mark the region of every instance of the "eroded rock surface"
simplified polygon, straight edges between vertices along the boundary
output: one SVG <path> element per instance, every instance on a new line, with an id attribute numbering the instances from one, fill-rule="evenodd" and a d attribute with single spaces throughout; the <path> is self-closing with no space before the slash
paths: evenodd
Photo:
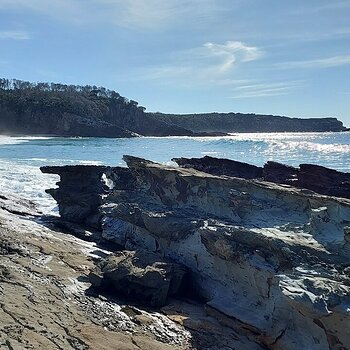
<path id="1" fill-rule="evenodd" d="M 134 157 L 125 156 L 129 169 L 113 168 L 113 185 L 100 208 L 102 228 L 101 235 L 129 250 L 147 250 L 183 265 L 190 271 L 190 277 L 187 281 L 187 289 L 199 298 L 206 301 L 206 316 L 216 318 L 220 324 L 230 328 L 235 335 L 266 349 L 282 350 L 311 349 L 347 349 L 350 342 L 350 317 L 349 313 L 350 297 L 350 200 L 319 195 L 312 192 L 261 181 L 210 175 L 193 169 L 174 168 Z M 133 186 L 118 185 L 118 171 L 129 172 L 128 178 L 133 179 Z"/>

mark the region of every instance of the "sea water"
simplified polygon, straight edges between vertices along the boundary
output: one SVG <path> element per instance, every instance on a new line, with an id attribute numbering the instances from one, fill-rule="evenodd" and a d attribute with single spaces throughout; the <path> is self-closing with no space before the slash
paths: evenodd
<path id="1" fill-rule="evenodd" d="M 14 137 L 0 136 L 0 194 L 13 193 L 32 200 L 37 203 L 41 210 L 47 213 L 56 212 L 55 203 L 51 197 L 45 193 L 45 189 L 54 187 L 59 178 L 55 175 L 41 174 L 39 167 L 46 165 L 60 165 L 89 164 L 119 166 L 126 166 L 121 157 L 126 154 L 145 158 L 167 164 L 175 164 L 170 161 L 172 157 L 202 157 L 207 155 L 241 161 L 261 166 L 268 160 L 276 161 L 295 166 L 301 163 L 311 163 L 321 165 L 350 173 L 350 132 L 338 133 L 243 133 L 222 137 L 144 137 L 127 139 L 109 138 L 78 138 Z"/>

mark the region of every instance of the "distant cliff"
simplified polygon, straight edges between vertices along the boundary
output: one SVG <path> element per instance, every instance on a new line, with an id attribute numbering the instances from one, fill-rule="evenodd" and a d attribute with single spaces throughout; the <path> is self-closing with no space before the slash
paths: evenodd
<path id="1" fill-rule="evenodd" d="M 125 137 L 131 137 L 139 135 L 150 136 L 191 135 L 192 132 L 156 119 L 150 114 L 145 113 L 145 109 L 136 102 L 121 96 L 116 92 L 101 87 L 91 86 L 82 86 L 41 83 L 33 83 L 16 80 L 0 79 L 0 134 L 21 134 L 30 135 L 41 134 L 67 136 Z"/>
<path id="2" fill-rule="evenodd" d="M 346 130 L 342 122 L 335 118 L 311 118 L 307 119 L 299 118 L 291 118 L 283 116 L 264 115 L 256 114 L 228 113 L 215 113 L 193 114 L 187 114 L 181 115 L 156 113 L 152 115 L 158 120 L 190 130 L 196 133 L 205 133 L 220 132 L 224 133 L 243 132 L 321 132 L 332 131 L 337 132 Z"/>
<path id="3" fill-rule="evenodd" d="M 229 113 L 218 113 L 177 115 L 157 113 L 145 113 L 146 109 L 133 100 L 129 100 L 114 91 L 101 87 L 87 85 L 83 86 L 48 83 L 33 83 L 17 80 L 0 79 L 0 134 L 19 135 L 43 135 L 109 137 L 158 136 L 190 136 L 222 134 L 233 132 L 272 132 L 341 131 L 345 130 L 342 122 L 334 118 L 302 119 L 268 115 Z"/>

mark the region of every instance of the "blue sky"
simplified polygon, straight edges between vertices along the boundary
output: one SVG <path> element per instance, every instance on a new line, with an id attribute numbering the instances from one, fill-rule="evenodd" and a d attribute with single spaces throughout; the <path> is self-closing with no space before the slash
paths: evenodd
<path id="1" fill-rule="evenodd" d="M 0 76 L 33 81 L 51 81 L 76 84 L 91 84 L 102 85 L 115 90 L 124 96 L 136 100 L 150 111 L 182 113 L 219 111 L 250 112 L 304 117 L 337 116 L 350 127 L 350 0 L 295 0 L 291 1 L 273 0 L 0 0 Z"/>

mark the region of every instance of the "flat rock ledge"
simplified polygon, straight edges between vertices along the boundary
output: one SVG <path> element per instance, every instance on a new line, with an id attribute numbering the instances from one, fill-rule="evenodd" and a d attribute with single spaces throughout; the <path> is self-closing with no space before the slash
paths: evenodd
<path id="1" fill-rule="evenodd" d="M 350 339 L 350 200 L 317 194 L 311 191 L 263 181 L 215 175 L 188 168 L 176 168 L 129 156 L 124 156 L 128 168 L 94 167 L 45 167 L 43 171 L 61 175 L 60 187 L 51 193 L 58 202 L 62 219 L 69 221 L 73 217 L 75 223 L 88 224 L 92 216 L 102 238 L 116 244 L 123 250 L 112 270 L 117 271 L 121 256 L 127 257 L 128 270 L 122 277 L 134 275 L 133 252 L 145 251 L 184 267 L 188 276 L 182 280 L 180 289 L 193 297 L 205 302 L 205 317 L 214 317 L 221 326 L 229 328 L 237 340 L 229 346 L 217 345 L 217 349 L 244 349 L 243 342 L 249 342 L 248 349 L 294 350 L 301 349 L 349 349 Z M 77 220 L 76 214 L 79 207 L 88 208 Z M 178 315 L 175 306 L 172 318 L 180 322 L 183 316 Z M 152 262 L 143 266 L 138 272 L 142 275 Z M 86 201 L 92 192 L 95 202 Z M 120 291 L 113 289 L 116 296 Z M 104 266 L 110 266 L 107 259 Z M 91 183 L 98 184 L 92 189 Z"/>

